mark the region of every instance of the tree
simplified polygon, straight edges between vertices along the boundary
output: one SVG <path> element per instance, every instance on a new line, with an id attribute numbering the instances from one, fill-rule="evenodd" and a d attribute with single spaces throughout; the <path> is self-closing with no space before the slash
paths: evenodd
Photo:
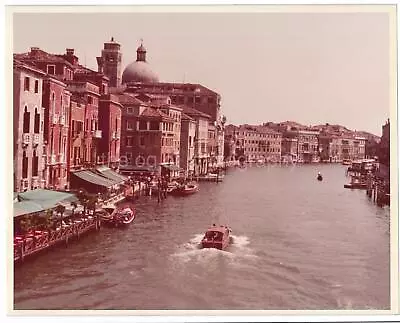
<path id="1" fill-rule="evenodd" d="M 58 215 L 59 212 L 61 215 L 61 217 L 60 222 L 62 226 L 63 216 L 63 215 L 65 211 L 65 206 L 61 205 L 57 205 L 55 209 Z"/>

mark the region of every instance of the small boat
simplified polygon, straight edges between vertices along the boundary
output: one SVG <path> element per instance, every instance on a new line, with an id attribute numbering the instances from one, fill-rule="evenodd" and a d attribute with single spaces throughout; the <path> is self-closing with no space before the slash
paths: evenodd
<path id="1" fill-rule="evenodd" d="M 130 224 L 135 218 L 135 209 L 131 206 L 127 205 L 116 207 L 113 205 L 109 205 L 111 206 L 106 206 L 102 208 L 102 212 L 100 210 L 102 223 L 108 226 L 117 227 L 124 227 Z"/>
<path id="2" fill-rule="evenodd" d="M 224 178 L 224 174 L 219 174 L 211 173 L 206 175 L 200 176 L 198 176 L 198 181 L 205 181 L 218 182 L 222 182 Z"/>
<path id="3" fill-rule="evenodd" d="M 355 189 L 367 189 L 367 185 L 366 183 L 354 182 L 355 183 L 344 184 L 344 188 Z"/>
<path id="4" fill-rule="evenodd" d="M 179 183 L 175 181 L 172 182 L 167 185 L 167 190 L 166 188 L 167 193 L 170 193 L 174 191 L 178 188 L 179 188 Z"/>
<path id="5" fill-rule="evenodd" d="M 318 181 L 322 181 L 323 179 L 322 175 L 319 173 L 318 172 L 317 179 Z"/>
<path id="6" fill-rule="evenodd" d="M 229 246 L 231 229 L 228 227 L 223 225 L 219 226 L 214 225 L 208 229 L 205 234 L 202 240 L 201 239 L 201 244 L 203 248 L 213 248 L 221 250 L 224 250 Z"/>
<path id="7" fill-rule="evenodd" d="M 352 160 L 348 159 L 344 159 L 342 162 L 343 165 L 352 165 Z"/>
<path id="8" fill-rule="evenodd" d="M 182 186 L 176 188 L 169 193 L 176 196 L 185 196 L 193 194 L 197 192 L 198 192 L 198 185 L 193 183 L 189 184 L 186 184 Z"/>

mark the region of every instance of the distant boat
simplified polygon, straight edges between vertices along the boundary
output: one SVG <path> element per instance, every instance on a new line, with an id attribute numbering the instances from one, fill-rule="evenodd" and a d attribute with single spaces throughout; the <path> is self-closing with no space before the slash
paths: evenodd
<path id="1" fill-rule="evenodd" d="M 322 175 L 319 173 L 317 177 L 318 182 L 319 181 L 322 181 L 323 179 Z"/>
<path id="2" fill-rule="evenodd" d="M 193 194 L 197 192 L 198 192 L 198 185 L 193 183 L 191 184 L 186 184 L 180 187 L 176 188 L 169 193 L 176 196 L 185 196 Z"/>
<path id="3" fill-rule="evenodd" d="M 222 226 L 216 226 L 214 225 L 208 229 L 205 234 L 202 240 L 201 239 L 201 244 L 203 248 L 213 248 L 221 250 L 225 250 L 229 245 L 230 241 L 230 236 L 231 230 L 229 227 L 221 225 Z"/>
<path id="4" fill-rule="evenodd" d="M 344 159 L 342 162 L 343 165 L 352 165 L 352 160 L 348 159 Z"/>

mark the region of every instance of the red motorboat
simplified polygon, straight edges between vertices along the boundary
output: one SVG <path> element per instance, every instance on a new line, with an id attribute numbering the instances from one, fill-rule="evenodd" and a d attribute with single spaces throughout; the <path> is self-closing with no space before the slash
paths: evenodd
<path id="1" fill-rule="evenodd" d="M 117 207 L 113 206 L 107 206 L 102 208 L 103 212 L 102 211 L 101 218 L 104 225 L 115 227 L 124 227 L 130 224 L 135 218 L 135 210 L 133 206 L 127 205 Z"/>
<path id="2" fill-rule="evenodd" d="M 224 250 L 229 246 L 231 229 L 228 227 L 223 225 L 219 226 L 214 225 L 208 229 L 205 234 L 201 242 L 203 248 L 214 248 L 222 250 Z"/>

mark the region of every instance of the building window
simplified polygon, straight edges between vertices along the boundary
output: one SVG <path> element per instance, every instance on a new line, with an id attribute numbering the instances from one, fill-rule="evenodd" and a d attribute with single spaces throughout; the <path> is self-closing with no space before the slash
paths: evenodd
<path id="1" fill-rule="evenodd" d="M 35 108 L 34 125 L 34 133 L 39 133 L 40 131 L 40 115 L 37 111 L 37 108 Z"/>
<path id="2" fill-rule="evenodd" d="M 127 113 L 132 114 L 134 113 L 134 108 L 132 107 L 128 107 L 127 109 Z"/>
<path id="3" fill-rule="evenodd" d="M 54 75 L 55 75 L 55 65 L 47 65 L 47 74 Z"/>
<path id="4" fill-rule="evenodd" d="M 32 166 L 32 176 L 38 176 L 38 157 L 36 153 L 36 150 L 33 151 Z"/>
<path id="5" fill-rule="evenodd" d="M 150 124 L 150 130 L 159 130 L 159 122 L 155 121 L 151 121 Z"/>
<path id="6" fill-rule="evenodd" d="M 39 93 L 39 81 L 37 80 L 35 80 L 35 88 L 34 89 L 35 93 Z"/>
<path id="7" fill-rule="evenodd" d="M 133 143 L 133 138 L 131 137 L 127 137 L 127 139 L 126 143 L 127 147 L 132 147 Z"/>
<path id="8" fill-rule="evenodd" d="M 23 152 L 22 165 L 22 178 L 24 179 L 28 177 L 28 157 L 26 155 L 26 151 Z"/>
<path id="9" fill-rule="evenodd" d="M 140 145 L 143 146 L 145 145 L 145 139 L 142 135 L 140 138 Z"/>
<path id="10" fill-rule="evenodd" d="M 90 96 L 88 96 L 88 104 L 93 104 L 93 98 Z"/>
<path id="11" fill-rule="evenodd" d="M 30 131 L 30 112 L 27 111 L 27 106 L 25 106 L 23 118 L 23 133 L 29 133 Z"/>
<path id="12" fill-rule="evenodd" d="M 30 78 L 29 77 L 25 77 L 24 80 L 24 91 L 29 91 L 30 82 Z"/>
<path id="13" fill-rule="evenodd" d="M 53 91 L 52 96 L 52 107 L 53 117 L 55 114 L 55 94 Z"/>
<path id="14" fill-rule="evenodd" d="M 134 129 L 133 126 L 133 122 L 129 120 L 127 120 L 127 130 L 133 130 Z"/>
<path id="15" fill-rule="evenodd" d="M 147 122 L 142 120 L 140 121 L 139 122 L 139 130 L 147 130 Z"/>

